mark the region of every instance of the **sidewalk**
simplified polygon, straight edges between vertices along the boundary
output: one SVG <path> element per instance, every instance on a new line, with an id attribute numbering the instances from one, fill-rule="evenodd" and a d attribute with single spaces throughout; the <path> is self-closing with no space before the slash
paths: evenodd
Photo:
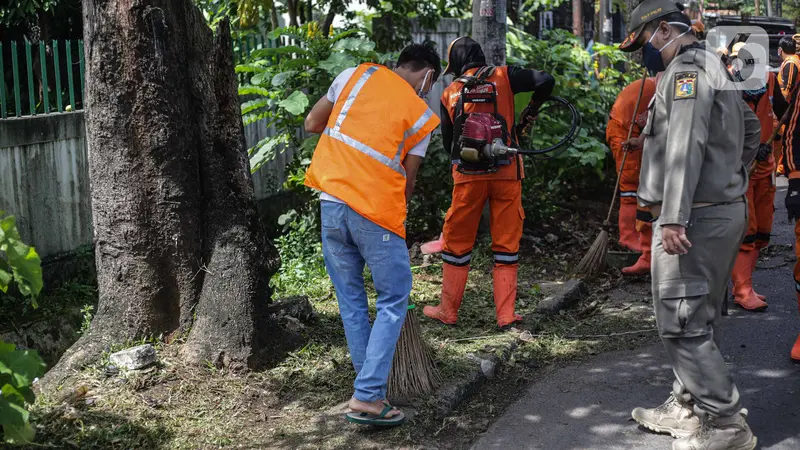
<path id="1" fill-rule="evenodd" d="M 521 398 L 476 442 L 473 449 L 541 449 L 552 450 L 671 449 L 672 438 L 643 431 L 630 418 L 630 411 L 637 406 L 657 406 L 669 395 L 673 376 L 662 347 L 658 344 L 633 351 L 605 354 L 572 366 L 555 370 L 520 394 Z M 756 290 L 768 297 L 769 309 L 763 313 L 747 313 L 730 303 L 730 315 L 722 320 L 722 340 L 723 352 L 731 367 L 745 406 L 749 411 L 748 421 L 759 440 L 759 449 L 792 450 L 800 449 L 800 366 L 790 362 L 789 351 L 800 327 L 792 279 L 792 264 L 784 259 L 793 254 L 792 248 L 781 248 L 767 261 L 761 261 L 754 277 Z M 785 246 L 794 243 L 793 229 L 787 222 L 783 201 L 786 190 L 786 180 L 782 178 L 779 183 L 772 243 Z"/>

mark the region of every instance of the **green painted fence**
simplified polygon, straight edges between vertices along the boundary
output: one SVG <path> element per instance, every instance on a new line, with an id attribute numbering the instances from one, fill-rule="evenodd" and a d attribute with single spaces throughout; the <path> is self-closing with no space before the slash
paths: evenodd
<path id="1" fill-rule="evenodd" d="M 83 42 L 79 40 L 66 41 L 58 40 L 46 42 L 0 42 L 0 119 L 46 114 L 84 109 L 85 69 Z M 286 45 L 278 40 L 271 40 L 263 36 L 250 35 L 234 39 L 233 46 L 234 62 L 239 65 L 249 60 L 249 55 L 253 50 Z"/>
<path id="2" fill-rule="evenodd" d="M 0 42 L 0 119 L 44 114 L 83 109 L 84 93 L 84 65 L 83 42 L 79 40 L 66 41 L 32 42 Z"/>

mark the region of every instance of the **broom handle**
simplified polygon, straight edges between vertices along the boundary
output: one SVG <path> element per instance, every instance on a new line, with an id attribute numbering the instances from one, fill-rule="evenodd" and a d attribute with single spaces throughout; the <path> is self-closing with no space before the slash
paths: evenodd
<path id="1" fill-rule="evenodd" d="M 620 185 L 621 176 L 629 151 L 626 147 L 623 152 L 623 156 L 618 173 L 614 192 L 611 203 L 604 226 L 610 226 L 610 220 L 612 215 Z M 634 126 L 643 92 L 648 71 L 646 67 L 643 71 L 641 82 L 642 81 L 635 105 L 626 141 L 630 140 L 632 135 Z"/>

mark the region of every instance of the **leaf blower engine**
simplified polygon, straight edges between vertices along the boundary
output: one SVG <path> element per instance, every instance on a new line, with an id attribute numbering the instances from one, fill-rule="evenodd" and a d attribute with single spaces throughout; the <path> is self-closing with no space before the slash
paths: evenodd
<path id="1" fill-rule="evenodd" d="M 519 152 L 518 149 L 507 147 L 503 141 L 503 129 L 504 125 L 491 114 L 487 113 L 471 113 L 464 122 L 461 134 L 461 149 L 460 154 L 462 159 L 470 163 L 489 162 L 495 163 L 496 157 Z"/>

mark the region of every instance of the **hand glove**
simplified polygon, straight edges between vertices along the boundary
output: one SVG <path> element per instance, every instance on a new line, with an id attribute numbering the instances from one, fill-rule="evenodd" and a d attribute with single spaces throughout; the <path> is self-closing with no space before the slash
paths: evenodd
<path id="1" fill-rule="evenodd" d="M 796 219 L 800 219 L 800 179 L 789 179 L 789 185 L 785 199 L 785 204 L 788 214 L 788 218 L 790 222 Z"/>
<path id="2" fill-rule="evenodd" d="M 755 160 L 758 161 L 766 161 L 768 158 L 772 150 L 767 144 L 760 144 L 759 146 L 756 155 Z"/>

